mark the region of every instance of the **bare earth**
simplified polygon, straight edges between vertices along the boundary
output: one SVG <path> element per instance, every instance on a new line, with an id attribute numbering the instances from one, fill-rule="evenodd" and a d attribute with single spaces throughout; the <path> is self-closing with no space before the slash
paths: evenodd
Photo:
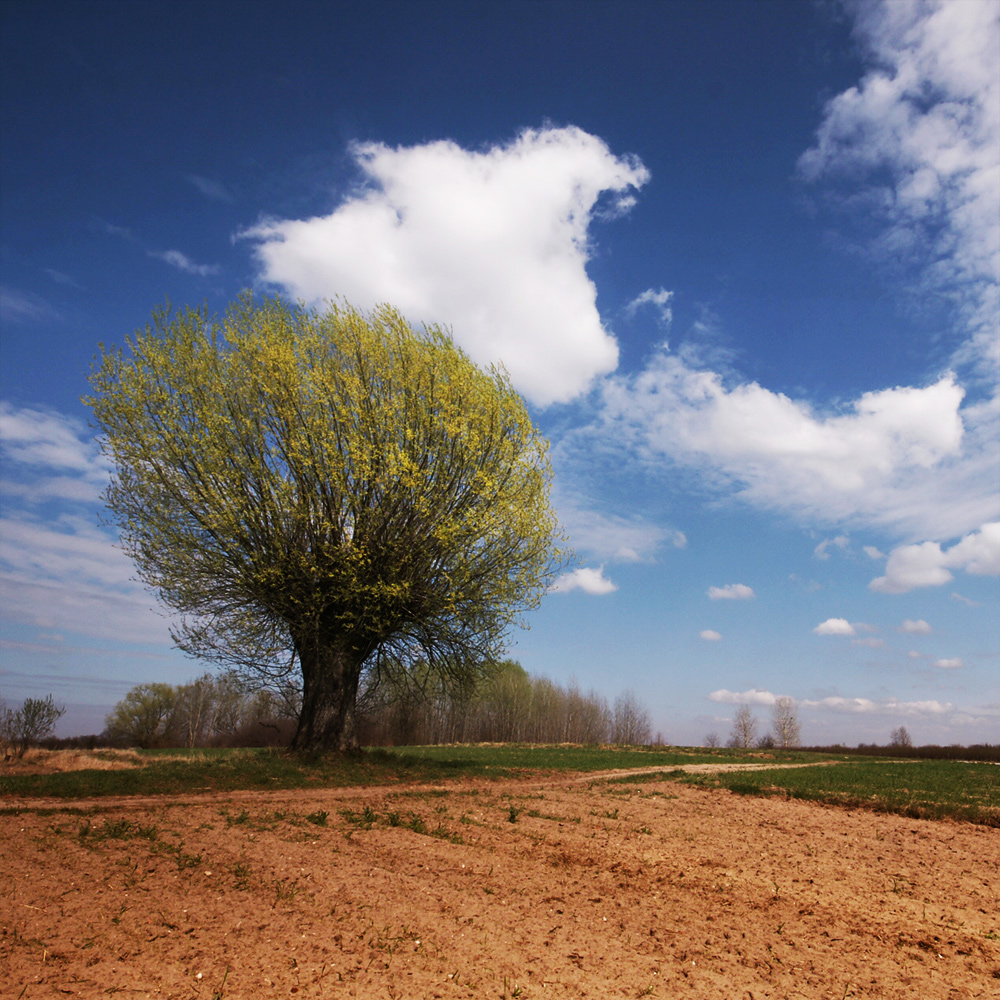
<path id="1" fill-rule="evenodd" d="M 442 788 L 338 790 L 191 796 L 51 803 L 27 802 L 21 814 L 0 816 L 0 998 L 147 997 L 252 1000 L 259 998 L 632 998 L 644 996 L 759 1000 L 763 998 L 996 998 L 1000 992 L 1000 832 L 988 828 L 842 810 L 790 800 L 743 797 L 670 783 L 616 784 L 588 776 L 458 784 Z"/>

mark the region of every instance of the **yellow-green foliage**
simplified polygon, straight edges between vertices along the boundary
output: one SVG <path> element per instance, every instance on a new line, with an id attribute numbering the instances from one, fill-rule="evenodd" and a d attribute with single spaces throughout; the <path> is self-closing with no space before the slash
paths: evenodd
<path id="1" fill-rule="evenodd" d="M 246 293 L 218 320 L 203 311 L 161 312 L 122 349 L 103 350 L 91 378 L 96 394 L 89 399 L 117 471 L 105 496 L 141 576 L 169 604 L 192 618 L 176 636 L 181 645 L 198 653 L 218 648 L 220 634 L 270 652 L 306 643 L 332 644 L 364 654 L 412 649 L 492 652 L 521 611 L 537 603 L 562 557 L 555 543 L 547 449 L 503 370 L 482 371 L 436 326 L 417 333 L 397 311 L 384 305 L 367 315 L 342 304 L 317 312 Z"/>

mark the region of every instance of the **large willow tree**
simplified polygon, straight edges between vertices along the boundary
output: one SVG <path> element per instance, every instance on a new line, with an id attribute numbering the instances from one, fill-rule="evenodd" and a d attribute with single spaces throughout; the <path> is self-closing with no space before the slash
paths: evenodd
<path id="1" fill-rule="evenodd" d="M 293 747 L 310 751 L 355 747 L 354 719 L 359 682 L 366 673 L 401 672 L 418 660 L 444 671 L 465 671 L 500 654 L 509 628 L 546 590 L 561 559 L 549 497 L 551 476 L 546 447 L 503 370 L 482 371 L 436 326 L 417 332 L 393 308 L 381 307 L 368 314 L 337 305 L 321 312 L 245 294 L 218 320 L 203 311 L 161 312 L 122 349 L 103 349 L 92 375 L 91 405 L 116 470 L 104 497 L 142 580 L 180 614 L 173 638 L 184 651 L 248 669 L 301 671 L 302 708 Z"/>

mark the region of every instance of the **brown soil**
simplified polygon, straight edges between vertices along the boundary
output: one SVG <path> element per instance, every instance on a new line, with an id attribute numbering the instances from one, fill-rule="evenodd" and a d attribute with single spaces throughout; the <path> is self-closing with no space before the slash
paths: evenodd
<path id="1" fill-rule="evenodd" d="M 677 998 L 991 998 L 1000 995 L 1000 834 L 974 825 L 916 820 L 771 798 L 747 798 L 660 781 L 617 785 L 589 777 L 513 782 L 469 782 L 441 788 L 254 793 L 39 804 L 0 817 L 0 997 L 259 998 Z"/>

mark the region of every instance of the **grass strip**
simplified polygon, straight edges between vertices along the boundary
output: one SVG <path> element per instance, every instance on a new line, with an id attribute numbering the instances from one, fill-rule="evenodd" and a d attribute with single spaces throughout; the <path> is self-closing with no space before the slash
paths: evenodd
<path id="1" fill-rule="evenodd" d="M 936 760 L 887 761 L 856 758 L 824 767 L 701 774 L 676 774 L 670 776 L 685 783 L 715 788 L 725 788 L 739 795 L 779 795 L 855 809 L 863 809 L 923 819 L 954 819 L 1000 829 L 1000 767 L 994 764 Z"/>

